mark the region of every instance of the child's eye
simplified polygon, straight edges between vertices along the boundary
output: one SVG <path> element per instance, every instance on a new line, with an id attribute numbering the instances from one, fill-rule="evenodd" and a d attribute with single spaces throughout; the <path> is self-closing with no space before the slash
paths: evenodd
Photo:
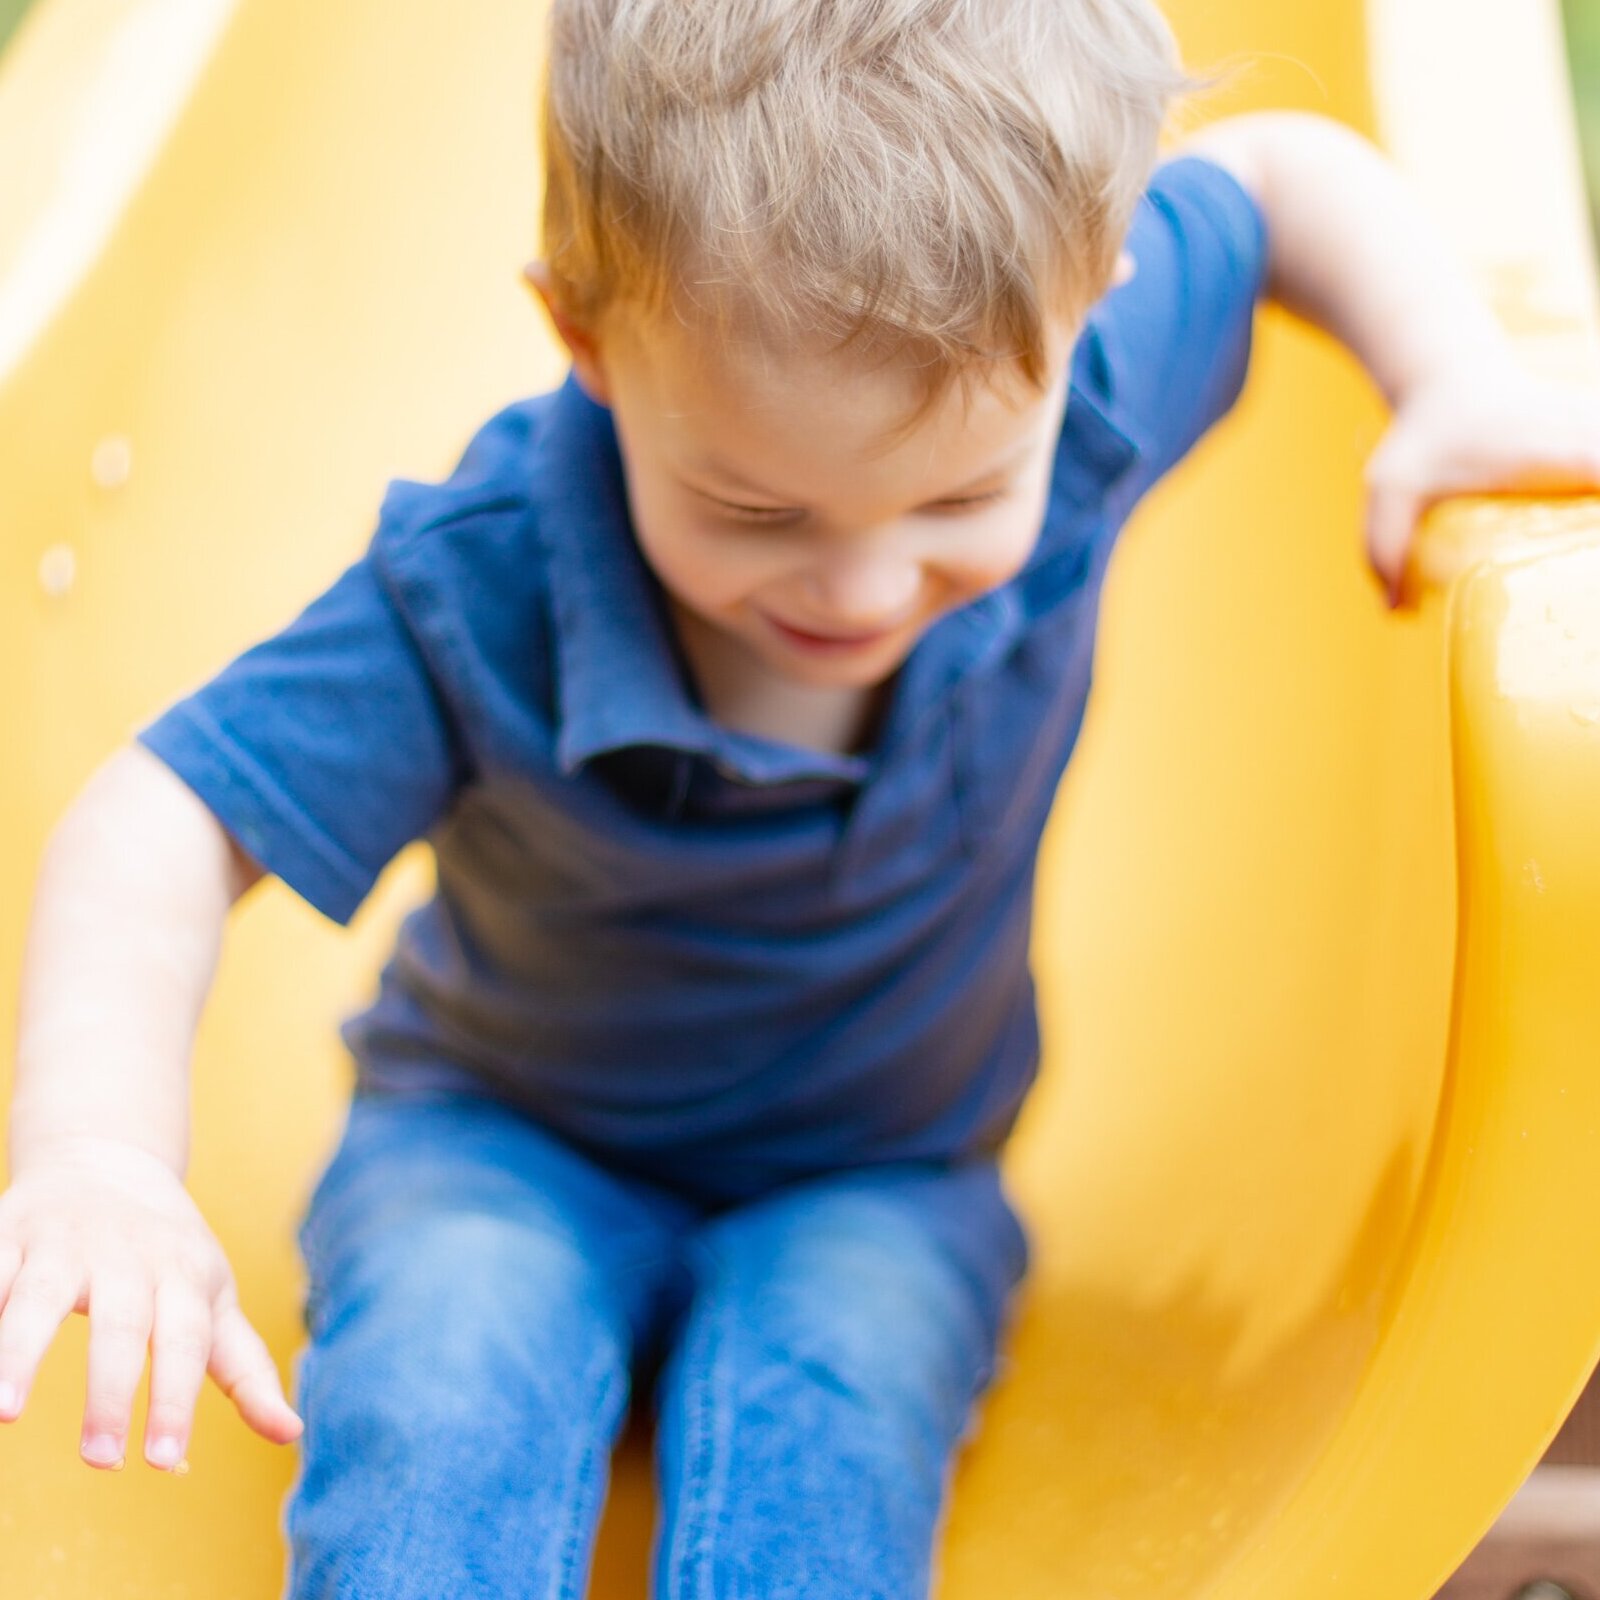
<path id="1" fill-rule="evenodd" d="M 755 506 L 716 500 L 712 502 L 732 519 L 745 522 L 764 523 L 788 522 L 796 519 L 803 514 L 792 508 Z"/>
<path id="2" fill-rule="evenodd" d="M 995 503 L 1005 497 L 1008 492 L 1004 489 L 997 489 L 980 494 L 943 500 L 933 503 L 930 509 L 941 512 L 951 512 L 958 513 Z"/>

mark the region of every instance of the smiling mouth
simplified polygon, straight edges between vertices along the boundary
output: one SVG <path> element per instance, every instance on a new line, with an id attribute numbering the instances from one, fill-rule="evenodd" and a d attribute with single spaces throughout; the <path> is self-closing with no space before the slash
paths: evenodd
<path id="1" fill-rule="evenodd" d="M 764 614 L 768 622 L 783 638 L 804 649 L 820 652 L 839 653 L 862 649 L 878 644 L 892 636 L 898 629 L 887 628 L 858 633 L 846 634 L 820 633 L 796 627 L 768 614 Z"/>

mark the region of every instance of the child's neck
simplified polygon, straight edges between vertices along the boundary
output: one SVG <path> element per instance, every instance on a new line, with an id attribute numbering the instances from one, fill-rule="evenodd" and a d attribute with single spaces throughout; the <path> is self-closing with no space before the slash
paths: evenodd
<path id="1" fill-rule="evenodd" d="M 702 704 L 713 721 L 724 727 L 785 744 L 832 753 L 857 753 L 872 744 L 888 700 L 889 683 L 863 688 L 821 688 L 796 683 L 775 672 L 740 643 L 674 606 L 675 628 Z"/>

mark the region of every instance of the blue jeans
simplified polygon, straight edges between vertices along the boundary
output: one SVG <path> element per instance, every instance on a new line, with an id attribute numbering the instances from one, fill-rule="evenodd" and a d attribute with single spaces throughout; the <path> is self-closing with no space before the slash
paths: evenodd
<path id="1" fill-rule="evenodd" d="M 653 1587 L 666 1600 L 924 1600 L 951 1454 L 990 1375 L 1008 1296 L 1022 1274 L 1026 1249 L 991 1162 L 905 1166 L 841 1173 L 717 1212 L 596 1165 L 509 1108 L 467 1095 L 412 1100 L 356 1096 L 340 1147 L 317 1184 L 299 1238 L 308 1271 L 308 1345 L 298 1359 L 298 1403 L 305 1421 L 299 1474 L 286 1504 L 291 1600 L 581 1600 L 615 1438 L 639 1368 L 655 1369 L 661 1502 Z"/>

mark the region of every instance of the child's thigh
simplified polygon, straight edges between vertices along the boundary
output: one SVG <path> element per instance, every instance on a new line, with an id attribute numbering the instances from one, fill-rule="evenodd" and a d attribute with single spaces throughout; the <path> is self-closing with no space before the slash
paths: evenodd
<path id="1" fill-rule="evenodd" d="M 903 1422 L 917 1420 L 943 1437 L 959 1427 L 972 1400 L 990 1378 L 1008 1302 L 1027 1265 L 1024 1235 L 991 1162 L 946 1167 L 901 1166 L 840 1175 L 808 1183 L 725 1214 L 699 1232 L 692 1251 L 697 1280 L 687 1330 L 723 1364 L 731 1398 L 748 1382 L 763 1388 L 778 1381 L 854 1397 L 887 1419 L 901 1402 Z"/>
<path id="2" fill-rule="evenodd" d="M 605 1338 L 625 1365 L 630 1347 L 647 1329 L 666 1285 L 687 1211 L 669 1197 L 607 1173 L 509 1108 L 472 1096 L 436 1095 L 416 1098 L 356 1097 L 338 1149 L 316 1185 L 298 1236 L 308 1275 L 306 1320 L 315 1342 L 326 1343 L 353 1320 L 393 1327 L 393 1350 L 413 1350 L 439 1380 L 441 1356 L 454 1352 L 466 1363 L 499 1346 L 548 1360 L 564 1337 Z"/>
<path id="3" fill-rule="evenodd" d="M 298 1398 L 306 1422 L 301 1471 L 285 1509 L 293 1596 L 356 1594 L 392 1597 L 580 1595 L 611 1446 L 626 1406 L 632 1353 L 675 1269 L 681 1209 L 674 1200 L 604 1172 L 511 1110 L 474 1096 L 436 1095 L 423 1099 L 357 1097 L 338 1150 L 317 1185 L 299 1235 L 310 1278 L 306 1317 L 312 1338 L 298 1362 Z"/>
<path id="4" fill-rule="evenodd" d="M 965 1428 L 973 1401 L 991 1376 L 1007 1302 L 1025 1267 L 1025 1241 L 991 1164 L 955 1168 L 901 1167 L 808 1183 L 719 1216 L 692 1241 L 695 1289 L 662 1381 L 659 1443 L 664 1509 L 657 1592 L 667 1600 L 722 1596 L 798 1600 L 924 1600 L 949 1459 Z"/>

